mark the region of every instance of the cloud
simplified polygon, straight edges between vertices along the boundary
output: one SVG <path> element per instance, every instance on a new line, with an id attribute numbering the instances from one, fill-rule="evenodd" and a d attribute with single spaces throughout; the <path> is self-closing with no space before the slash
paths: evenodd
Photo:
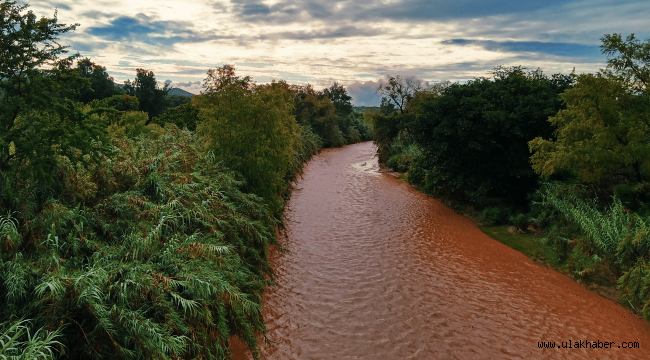
<path id="1" fill-rule="evenodd" d="M 572 2 L 572 0 L 547 0 L 543 1 L 529 0 L 457 0 L 453 1 L 441 0 L 407 0 L 396 3 L 378 6 L 356 15 L 360 18 L 377 17 L 381 18 L 396 19 L 437 20 L 442 20 L 483 17 L 497 15 L 519 13 L 536 11 L 542 9 L 561 5 Z"/>
<path id="2" fill-rule="evenodd" d="M 41 4 L 42 5 L 46 5 L 52 8 L 56 8 L 60 10 L 67 10 L 69 11 L 73 9 L 68 5 L 62 2 L 58 1 L 44 0 L 40 0 Z"/>
<path id="3" fill-rule="evenodd" d="M 90 53 L 95 52 L 99 50 L 106 49 L 109 45 L 104 42 L 97 42 L 91 43 L 80 41 L 72 41 L 70 45 L 70 50 L 74 52 L 81 52 Z"/>
<path id="4" fill-rule="evenodd" d="M 570 3 L 574 0 L 548 0 L 544 1 L 528 0 L 458 0 L 454 1 L 442 0 L 405 0 L 387 3 L 370 0 L 342 1 L 335 2 L 322 0 L 286 0 L 270 5 L 265 4 L 258 0 L 231 0 L 235 14 L 245 21 L 261 21 L 273 23 L 300 23 L 315 20 L 347 20 L 354 21 L 362 19 L 433 20 L 460 19 L 529 12 Z"/>
<path id="5" fill-rule="evenodd" d="M 486 40 L 453 39 L 441 42 L 444 44 L 465 46 L 470 45 L 475 45 L 490 51 L 510 52 L 525 53 L 529 52 L 538 53 L 542 53 L 560 56 L 575 57 L 600 58 L 604 58 L 601 54 L 599 46 L 570 43 L 541 42 L 537 41 L 504 41 L 500 42 L 496 41 Z"/>
<path id="6" fill-rule="evenodd" d="M 367 37 L 381 35 L 384 31 L 371 28 L 358 28 L 354 26 L 345 26 L 331 29 L 321 29 L 307 32 L 303 31 L 293 31 L 274 33 L 260 36 L 259 39 L 263 40 L 266 39 L 278 39 L 301 40 L 330 39 L 337 38 L 358 37 L 356 36 Z"/>
<path id="7" fill-rule="evenodd" d="M 214 39 L 231 37 L 218 36 L 215 34 L 198 33 L 192 30 L 192 24 L 188 22 L 176 21 L 156 21 L 144 14 L 139 14 L 134 17 L 122 16 L 112 19 L 107 25 L 88 28 L 87 34 L 97 36 L 111 41 L 126 42 L 139 42 L 156 46 L 170 46 L 180 42 L 201 42 Z"/>
<path id="8" fill-rule="evenodd" d="M 352 98 L 352 103 L 356 106 L 379 106 L 381 102 L 381 96 L 377 93 L 377 89 L 379 85 L 379 81 L 367 81 L 365 82 L 355 82 L 347 86 L 346 89 L 348 93 Z"/>

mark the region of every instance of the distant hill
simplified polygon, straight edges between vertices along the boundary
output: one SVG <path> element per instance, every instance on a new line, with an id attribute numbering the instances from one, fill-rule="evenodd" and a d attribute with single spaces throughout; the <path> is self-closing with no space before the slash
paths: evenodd
<path id="1" fill-rule="evenodd" d="M 169 90 L 168 95 L 177 95 L 191 97 L 195 94 L 193 94 L 191 93 L 179 88 L 172 88 L 170 89 Z M 121 89 L 125 86 L 122 84 L 114 83 L 116 87 L 117 87 Z"/>
<path id="2" fill-rule="evenodd" d="M 191 93 L 186 91 L 179 88 L 171 88 L 168 93 L 168 95 L 177 95 L 191 97 L 194 95 Z"/>

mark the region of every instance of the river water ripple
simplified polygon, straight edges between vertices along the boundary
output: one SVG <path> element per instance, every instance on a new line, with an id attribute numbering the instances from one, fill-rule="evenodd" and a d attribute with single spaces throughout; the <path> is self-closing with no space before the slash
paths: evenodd
<path id="1" fill-rule="evenodd" d="M 437 200 L 429 198 L 389 174 L 380 174 L 373 143 L 368 142 L 325 151 L 308 163 L 287 208 L 288 236 L 284 243 L 290 254 L 273 254 L 272 259 L 279 285 L 265 294 L 264 317 L 268 324 L 268 337 L 278 344 L 262 346 L 263 355 L 270 359 L 650 359 L 650 326 L 622 307 L 589 291 L 566 276 L 546 268 L 483 234 L 472 221 L 455 213 Z M 539 349 L 538 341 L 554 341 L 558 344 L 569 341 L 614 341 L 614 349 Z M 624 341 L 638 341 L 640 349 L 616 348 Z"/>

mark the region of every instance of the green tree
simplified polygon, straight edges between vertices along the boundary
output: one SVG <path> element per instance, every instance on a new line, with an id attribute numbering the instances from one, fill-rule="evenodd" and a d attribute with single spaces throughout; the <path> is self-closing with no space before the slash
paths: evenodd
<path id="1" fill-rule="evenodd" d="M 88 84 L 71 65 L 75 56 L 60 58 L 67 52 L 66 47 L 57 43 L 58 37 L 75 29 L 75 25 L 58 24 L 56 15 L 52 18 L 43 17 L 39 18 L 31 11 L 27 11 L 27 5 L 18 5 L 12 1 L 0 2 L 0 82 L 0 193 L 4 202 L 3 207 L 15 210 L 20 205 L 16 198 L 16 192 L 41 194 L 44 200 L 43 186 L 51 186 L 55 164 L 54 159 L 57 153 L 66 154 L 76 161 L 87 159 L 83 155 L 91 154 L 94 147 L 106 144 L 104 136 L 105 124 L 88 122 L 83 112 L 71 99 L 75 94 L 74 89 L 79 89 Z"/>
<path id="2" fill-rule="evenodd" d="M 353 107 L 351 102 L 352 98 L 347 92 L 345 88 L 341 85 L 336 82 L 334 82 L 332 86 L 323 90 L 323 94 L 333 102 L 336 112 L 340 119 L 347 119 L 349 115 L 353 112 Z"/>
<path id="3" fill-rule="evenodd" d="M 167 82 L 162 88 L 158 87 L 154 72 L 139 68 L 136 71 L 136 77 L 132 83 L 128 79 L 125 83 L 124 89 L 128 95 L 133 95 L 137 97 L 139 101 L 139 110 L 148 113 L 149 117 L 147 124 L 155 117 L 163 113 L 166 109 L 166 98 L 169 90 Z"/>
<path id="4" fill-rule="evenodd" d="M 345 145 L 346 140 L 342 131 L 339 125 L 341 121 L 337 113 L 336 107 L 330 98 L 321 93 L 316 92 L 311 85 L 303 86 L 297 86 L 295 85 L 290 87 L 294 104 L 294 114 L 298 123 L 304 126 L 307 125 L 322 139 L 324 147 L 337 147 Z"/>
<path id="5" fill-rule="evenodd" d="M 446 88 L 440 97 L 423 98 L 411 124 L 407 124 L 411 134 L 422 148 L 426 160 L 424 165 L 440 179 L 441 185 L 448 188 L 484 192 L 520 199 L 537 186 L 538 178 L 530 168 L 528 142 L 539 136 L 549 138 L 554 131 L 547 120 L 549 116 L 555 115 L 562 105 L 558 95 L 572 84 L 572 77 L 559 75 L 548 77 L 539 71 L 526 72 L 519 67 L 495 69 L 493 79 L 480 78 L 464 84 L 453 84 Z"/>
<path id="6" fill-rule="evenodd" d="M 165 124 L 172 123 L 182 129 L 186 128 L 193 131 L 196 130 L 199 120 L 199 109 L 191 103 L 187 103 L 174 107 L 168 108 L 166 112 L 155 118 L 154 118 L 152 122 L 164 127 Z"/>
<path id="7" fill-rule="evenodd" d="M 297 129 L 293 113 L 293 103 L 288 86 L 284 83 L 274 83 L 267 85 L 256 86 L 248 76 L 242 77 L 236 75 L 234 66 L 224 65 L 223 67 L 209 70 L 204 84 L 205 92 L 196 98 L 201 122 L 198 127 L 198 131 L 206 145 L 207 149 L 212 150 L 228 167 L 241 173 L 245 179 L 249 190 L 265 199 L 277 212 L 282 207 L 282 199 L 277 197 L 286 189 L 285 175 L 293 168 L 293 159 L 295 155 Z"/>
<path id="8" fill-rule="evenodd" d="M 567 108 L 548 120 L 556 129 L 556 140 L 546 140 L 539 136 L 530 142 L 531 160 L 535 172 L 543 176 L 548 176 L 560 170 L 576 170 L 582 182 L 593 182 L 597 183 L 606 178 L 612 180 L 618 178 L 624 181 L 641 182 L 650 169 L 650 105 L 646 97 L 636 94 L 623 83 L 606 75 L 601 74 L 589 75 L 578 76 L 578 82 L 575 88 L 569 89 L 561 96 Z"/>
<path id="9" fill-rule="evenodd" d="M 88 79 L 90 83 L 90 86 L 80 89 L 80 92 L 76 99 L 81 102 L 88 103 L 96 99 L 102 99 L 110 97 L 119 93 L 121 91 L 115 85 L 113 78 L 108 75 L 105 67 L 94 64 L 88 57 L 77 61 L 77 68 L 82 78 Z"/>
<path id="10" fill-rule="evenodd" d="M 608 68 L 626 84 L 632 89 L 639 92 L 648 92 L 648 87 L 650 84 L 650 39 L 643 43 L 632 34 L 624 40 L 621 35 L 616 33 L 611 35 L 607 34 L 601 39 L 602 43 L 601 48 L 602 52 L 608 56 Z"/>

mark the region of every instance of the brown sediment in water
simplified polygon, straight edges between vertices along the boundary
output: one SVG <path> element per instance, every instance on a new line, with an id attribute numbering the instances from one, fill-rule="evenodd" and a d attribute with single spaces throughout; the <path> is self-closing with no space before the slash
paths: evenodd
<path id="1" fill-rule="evenodd" d="M 269 330 L 267 336 L 278 344 L 261 347 L 267 359 L 548 359 L 565 358 L 650 359 L 650 325 L 615 303 L 595 294 L 567 277 L 532 261 L 522 254 L 488 237 L 470 220 L 456 213 L 435 199 L 429 198 L 393 176 L 379 172 L 374 146 L 369 142 L 323 151 L 307 165 L 287 208 L 288 236 L 283 245 L 292 253 L 273 253 L 272 260 L 279 285 L 265 293 L 264 316 Z M 614 349 L 576 349 L 574 342 L 586 341 L 614 342 Z M 538 342 L 553 342 L 566 345 L 569 339 L 574 347 L 565 349 L 539 349 Z M 638 342 L 640 349 L 617 348 L 624 342 Z"/>

